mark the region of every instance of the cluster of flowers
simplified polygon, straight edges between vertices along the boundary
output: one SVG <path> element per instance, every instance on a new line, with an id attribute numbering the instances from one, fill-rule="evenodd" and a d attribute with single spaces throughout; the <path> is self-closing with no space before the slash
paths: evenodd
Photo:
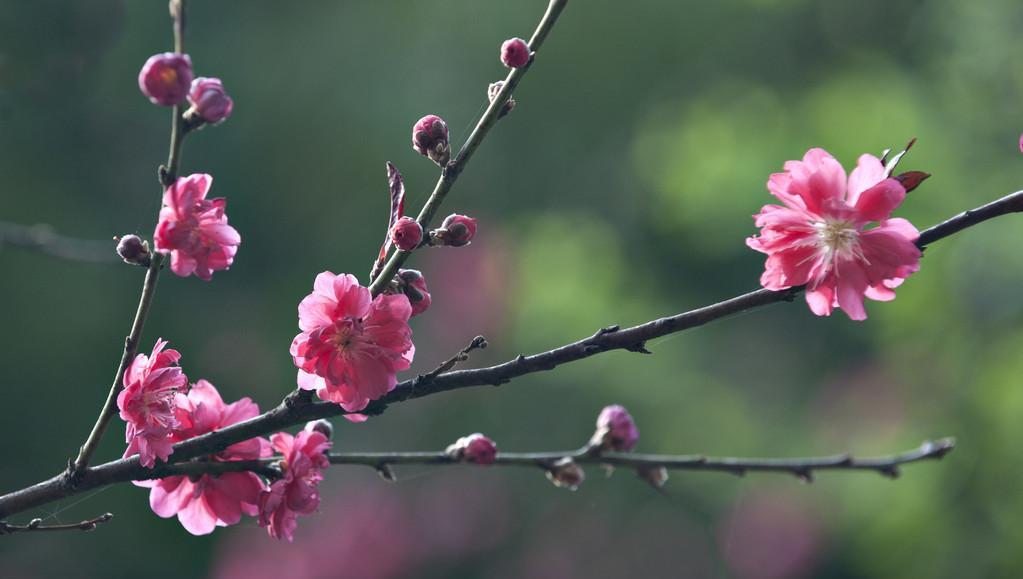
<path id="1" fill-rule="evenodd" d="M 311 514 L 319 505 L 317 486 L 328 463 L 325 453 L 331 447 L 329 422 L 312 422 L 296 435 L 276 433 L 270 439 L 256 438 L 237 443 L 203 460 L 207 462 L 227 462 L 270 458 L 276 451 L 281 457 L 275 464 L 282 475 L 269 484 L 253 472 L 229 472 L 196 476 L 172 476 L 157 480 L 136 481 L 137 486 L 150 488 L 150 505 L 155 513 L 166 519 L 176 515 L 186 530 L 195 535 L 209 534 L 216 527 L 238 523 L 243 515 L 258 516 L 260 526 L 266 527 L 271 537 L 292 539 L 298 514 Z M 226 405 L 213 383 L 201 379 L 190 385 L 179 365 L 180 353 L 165 348 L 166 342 L 158 339 L 151 355 L 139 354 L 125 372 L 124 387 L 117 400 L 121 418 L 126 422 L 126 457 L 138 454 L 141 465 L 153 468 L 157 459 L 166 462 L 173 452 L 173 444 L 217 430 L 259 415 L 259 407 L 247 397 Z"/>
<path id="2" fill-rule="evenodd" d="M 225 198 L 206 199 L 213 178 L 206 174 L 195 174 L 175 181 L 164 190 L 163 204 L 154 236 L 155 250 L 171 255 L 171 270 L 180 276 L 194 275 L 209 282 L 213 271 L 229 269 L 241 240 L 239 233 L 229 225 L 225 212 L 226 202 Z M 233 101 L 226 93 L 219 78 L 194 77 L 191 60 L 187 54 L 163 53 L 150 57 L 142 67 L 138 80 L 141 91 L 152 103 L 163 106 L 178 106 L 187 101 L 190 105 L 183 118 L 193 127 L 223 122 L 233 111 Z M 147 264 L 146 249 L 135 236 L 127 236 L 119 247 L 119 252 L 127 262 Z"/>

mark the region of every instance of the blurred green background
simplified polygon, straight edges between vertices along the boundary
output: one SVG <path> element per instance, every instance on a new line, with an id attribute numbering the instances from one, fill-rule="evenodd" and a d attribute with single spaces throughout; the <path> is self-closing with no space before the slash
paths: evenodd
<path id="1" fill-rule="evenodd" d="M 72 498 L 15 518 L 70 522 L 111 510 L 117 518 L 97 532 L 0 537 L 0 577 L 65 577 L 559 577 L 1014 577 L 1023 569 L 1023 458 L 1018 450 L 1023 431 L 1023 258 L 1020 219 L 1010 216 L 937 243 L 892 304 L 869 303 L 866 323 L 813 317 L 803 303 L 775 306 L 649 344 L 654 357 L 616 352 L 494 388 L 469 389 L 402 404 L 362 426 L 337 421 L 337 450 L 437 450 L 467 432 L 485 431 L 505 450 L 575 448 L 588 437 L 602 405 L 621 402 L 637 417 L 645 452 L 793 456 L 841 451 L 874 454 L 911 448 L 925 438 L 955 434 L 960 447 L 943 462 L 913 465 L 895 482 L 870 474 L 824 474 L 811 486 L 787 477 L 675 473 L 662 497 L 622 470 L 609 480 L 594 468 L 578 493 L 553 488 L 539 472 L 504 469 L 407 468 L 393 485 L 355 467 L 329 470 L 320 513 L 301 520 L 295 544 L 277 544 L 250 520 L 199 539 L 150 512 L 145 490 L 123 485 Z M 480 333 L 493 345 L 470 362 L 478 366 L 553 347 L 611 323 L 634 324 L 755 289 L 764 259 L 744 246 L 770 174 L 812 146 L 825 147 L 850 168 L 857 155 L 920 140 L 902 167 L 935 173 L 898 211 L 922 228 L 1019 187 L 1023 76 L 1015 50 L 1023 24 L 1023 6 L 1017 0 L 865 0 L 857 3 L 806 0 L 638 1 L 574 0 L 515 96 L 520 106 L 492 133 L 443 208 L 481 218 L 481 233 L 469 248 L 429 250 L 412 259 L 431 284 L 434 306 L 414 322 L 417 371 L 428 370 Z M 191 379 L 208 378 L 229 400 L 248 395 L 267 409 L 295 386 L 288 346 L 297 329 L 296 306 L 321 270 L 366 275 L 383 233 L 387 207 L 384 161 L 391 160 L 405 173 L 410 207 L 419 209 L 438 171 L 409 148 L 410 125 L 434 112 L 449 121 L 453 144 L 462 142 L 483 110 L 487 84 L 504 76 L 497 49 L 508 36 L 528 37 L 547 2 L 482 0 L 249 2 L 191 2 L 187 47 L 198 75 L 220 76 L 237 103 L 231 120 L 188 138 L 182 172 L 209 172 L 243 241 L 235 265 L 209 283 L 164 274 L 143 343 L 169 338 Z M 47 223 L 63 234 L 97 240 L 134 231 L 150 237 L 161 197 L 154 169 L 166 156 L 169 113 L 153 106 L 137 91 L 136 72 L 148 56 L 172 47 L 165 1 L 2 0 L 0 9 L 0 219 L 21 224 Z M 119 263 L 79 264 L 5 246 L 0 249 L 0 367 L 3 407 L 0 489 L 7 492 L 56 473 L 83 441 L 108 387 L 141 285 L 142 271 Z M 123 450 L 120 423 L 108 433 L 99 456 L 116 459 Z"/>

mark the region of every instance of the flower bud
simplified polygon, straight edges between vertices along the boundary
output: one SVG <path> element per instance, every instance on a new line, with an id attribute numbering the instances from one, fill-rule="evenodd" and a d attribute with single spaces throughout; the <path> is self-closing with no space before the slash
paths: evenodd
<path id="1" fill-rule="evenodd" d="M 581 467 L 569 457 L 563 457 L 551 465 L 546 474 L 547 478 L 556 486 L 574 491 L 585 481 L 585 474 Z"/>
<path id="2" fill-rule="evenodd" d="M 423 230 L 416 220 L 410 217 L 401 217 L 394 225 L 390 233 L 392 241 L 399 250 L 410 251 L 416 248 L 422 240 L 423 236 Z"/>
<path id="3" fill-rule="evenodd" d="M 126 263 L 135 265 L 148 266 L 150 262 L 150 252 L 148 243 L 133 233 L 120 238 L 116 247 L 116 252 L 123 260 Z"/>
<path id="4" fill-rule="evenodd" d="M 431 304 L 432 300 L 424 277 L 419 271 L 402 269 L 398 272 L 399 286 L 406 297 L 407 296 L 412 307 L 412 316 L 418 315 L 426 311 Z"/>
<path id="5" fill-rule="evenodd" d="M 642 466 L 637 468 L 637 474 L 639 478 L 646 482 L 656 489 L 660 489 L 664 487 L 669 478 L 667 470 L 664 466 Z"/>
<path id="6" fill-rule="evenodd" d="M 431 234 L 433 243 L 440 245 L 446 245 L 458 247 L 469 244 L 475 236 L 477 227 L 477 219 L 466 216 L 457 214 L 451 214 L 442 223 L 441 228 L 434 230 Z"/>
<path id="7" fill-rule="evenodd" d="M 182 103 L 188 94 L 193 78 L 192 64 L 188 55 L 175 53 L 162 53 L 151 56 L 142 67 L 138 78 L 139 86 L 144 95 L 155 104 L 165 106 L 172 106 Z"/>
<path id="8" fill-rule="evenodd" d="M 414 149 L 422 155 L 426 156 L 442 167 L 448 163 L 450 156 L 450 150 L 448 138 L 448 128 L 444 120 L 435 115 L 427 115 L 419 120 L 414 126 L 412 133 L 412 144 Z"/>
<path id="9" fill-rule="evenodd" d="M 219 78 L 198 77 L 192 83 L 188 96 L 188 100 L 192 105 L 187 114 L 191 116 L 197 116 L 207 123 L 212 124 L 220 123 L 231 114 L 233 107 L 233 100 L 227 95 Z"/>
<path id="10" fill-rule="evenodd" d="M 446 449 L 446 453 L 455 460 L 483 465 L 489 465 L 494 463 L 496 458 L 497 450 L 496 444 L 490 439 L 481 433 L 475 433 L 468 436 L 460 438 Z"/>
<path id="11" fill-rule="evenodd" d="M 504 83 L 503 81 L 497 81 L 490 84 L 488 88 L 488 99 L 492 104 L 500 91 L 503 87 Z M 506 115 L 518 104 L 510 95 L 508 99 L 504 104 L 498 116 L 498 118 L 504 117 Z"/>
<path id="12" fill-rule="evenodd" d="M 305 429 L 309 431 L 322 433 L 328 440 L 331 440 L 333 435 L 333 427 L 331 422 L 325 419 L 318 419 L 320 420 L 313 421 L 306 424 Z"/>
<path id="13" fill-rule="evenodd" d="M 523 40 L 519 38 L 512 38 L 507 40 L 502 44 L 501 51 L 501 61 L 507 68 L 520 68 L 526 65 L 530 58 L 530 50 L 528 44 Z"/>
<path id="14" fill-rule="evenodd" d="M 611 405 L 604 408 L 599 415 L 597 421 L 597 428 L 590 442 L 590 446 L 599 447 L 603 450 L 625 452 L 632 451 L 639 439 L 639 432 L 632 417 L 625 408 L 619 405 Z"/>

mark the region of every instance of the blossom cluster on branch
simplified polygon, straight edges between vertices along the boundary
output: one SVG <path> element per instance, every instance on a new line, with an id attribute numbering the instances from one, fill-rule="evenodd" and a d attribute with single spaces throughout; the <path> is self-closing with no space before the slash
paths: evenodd
<path id="1" fill-rule="evenodd" d="M 394 163 L 386 163 L 389 207 L 383 241 L 364 286 L 354 274 L 323 271 L 314 278 L 311 292 L 297 302 L 298 330 L 288 349 L 296 368 L 296 389 L 276 408 L 265 413 L 248 397 L 227 404 L 211 381 L 186 377 L 181 354 L 160 337 L 147 355 L 137 349 L 164 259 L 173 274 L 210 281 L 233 264 L 243 237 L 228 221 L 225 198 L 208 198 L 213 178 L 206 173 L 178 176 L 182 138 L 191 131 L 225 122 L 235 109 L 219 77 L 195 77 L 190 56 L 183 51 L 184 0 L 171 0 L 176 51 L 151 56 L 139 71 L 138 87 L 153 104 L 174 108 L 170 158 L 160 172 L 163 201 L 151 242 L 131 234 L 118 239 L 117 252 L 125 262 L 147 268 L 142 297 L 108 400 L 78 457 L 60 477 L 0 498 L 0 517 L 93 486 L 129 480 L 148 489 L 151 509 L 162 518 L 176 517 L 187 531 L 200 536 L 253 516 L 272 538 L 293 540 L 300 516 L 314 513 L 320 505 L 319 485 L 330 464 L 368 464 L 390 479 L 394 463 L 539 466 L 555 486 L 576 490 L 587 479 L 582 465 L 628 468 L 658 490 L 667 482 L 669 467 L 742 473 L 753 471 L 787 472 L 807 481 L 820 469 L 872 470 L 894 478 L 901 464 L 944 456 L 954 444 L 948 439 L 899 455 L 870 459 L 842 455 L 812 459 L 711 459 L 697 455 L 634 455 L 640 432 L 631 414 L 621 405 L 605 406 L 586 445 L 572 452 L 500 453 L 495 442 L 479 432 L 458 439 L 440 453 L 332 454 L 333 426 L 320 418 L 340 415 L 353 422 L 365 422 L 388 404 L 421 395 L 414 388 L 468 375 L 451 369 L 487 342 L 481 337 L 438 368 L 399 386 L 398 374 L 410 369 L 416 352 L 410 321 L 428 312 L 433 298 L 423 272 L 403 267 L 411 253 L 430 247 L 463 247 L 474 241 L 478 220 L 455 212 L 431 230 L 431 224 L 448 192 L 487 132 L 517 105 L 511 96 L 567 2 L 553 0 L 530 41 L 512 37 L 500 46 L 499 61 L 511 71 L 505 79 L 488 85 L 488 107 L 466 144 L 453 151 L 447 123 L 437 115 L 427 115 L 412 124 L 411 148 L 442 169 L 436 187 L 417 216 L 405 215 L 405 181 Z M 765 204 L 753 219 L 759 232 L 745 240 L 749 248 L 767 255 L 759 291 L 714 305 L 621 331 L 613 325 L 584 340 L 483 370 L 489 379 L 467 384 L 498 383 L 616 348 L 647 353 L 644 341 L 753 307 L 795 298 L 802 291 L 812 313 L 828 317 L 837 307 L 854 321 L 868 318 L 863 300 L 892 301 L 900 285 L 920 268 L 921 249 L 929 242 L 995 216 L 1023 210 L 1022 194 L 1010 196 L 923 232 L 894 212 L 929 175 L 919 171 L 894 173 L 912 144 L 897 154 L 861 155 L 850 173 L 825 150 L 815 147 L 768 178 L 767 189 L 781 204 Z M 97 445 L 113 416 L 124 420 L 126 447 L 121 462 L 89 467 Z M 0 522 L 11 532 L 32 530 Z M 282 429 L 305 424 L 295 435 Z M 432 393 L 466 385 L 455 385 L 426 391 Z M 79 529 L 110 517 L 82 522 Z"/>

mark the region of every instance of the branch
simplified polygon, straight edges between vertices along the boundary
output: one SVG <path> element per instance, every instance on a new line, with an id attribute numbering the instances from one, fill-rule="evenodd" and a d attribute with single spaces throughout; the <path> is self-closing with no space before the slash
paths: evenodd
<path id="1" fill-rule="evenodd" d="M 0 222 L 0 248 L 8 246 L 37 251 L 66 260 L 102 263 L 114 263 L 119 261 L 110 241 L 101 241 L 80 239 L 58 235 L 51 225 L 39 224 L 29 226 L 6 222 Z"/>
<path id="2" fill-rule="evenodd" d="M 453 160 L 444 167 L 433 191 L 418 216 L 417 221 L 424 231 L 428 231 L 428 226 L 453 185 L 487 135 L 500 118 L 503 107 L 533 63 L 532 57 L 525 67 L 512 69 L 506 78 L 501 89 L 491 102 L 474 129 Z M 530 52 L 535 55 L 541 47 L 569 0 L 551 0 L 547 9 L 529 43 Z M 382 292 L 413 251 L 396 249 L 382 269 L 371 282 L 369 289 L 374 297 Z"/>
<path id="3" fill-rule="evenodd" d="M 804 288 L 791 288 L 777 292 L 761 289 L 712 305 L 622 330 L 615 326 L 604 328 L 588 338 L 531 356 L 520 356 L 511 361 L 492 367 L 443 373 L 428 381 L 407 380 L 399 384 L 391 393 L 372 403 L 361 413 L 380 414 L 389 404 L 465 387 L 505 383 L 514 378 L 616 349 L 635 351 L 647 340 L 696 327 L 739 312 L 770 304 L 794 299 Z M 347 414 L 336 404 L 289 398 L 287 402 L 257 417 L 176 444 L 172 458 L 177 462 L 215 453 L 235 443 L 274 432 L 312 420 Z M 154 472 L 139 466 L 138 456 L 113 461 L 91 468 L 81 474 L 76 485 L 69 485 L 62 474 L 26 488 L 0 496 L 0 518 L 95 488 L 115 483 L 145 478 Z M 1023 191 L 1019 191 L 976 209 L 964 212 L 922 232 L 918 245 L 922 247 L 998 216 L 1023 211 Z"/>
<path id="4" fill-rule="evenodd" d="M 147 271 L 139 303 L 130 333 L 126 339 L 120 362 L 107 397 L 91 432 L 74 460 L 69 462 L 65 475 L 67 485 L 73 487 L 78 484 L 110 421 L 116 413 L 116 397 L 121 389 L 125 371 L 137 354 L 140 339 L 152 303 L 164 256 L 158 252 L 153 252 Z M 160 166 L 158 172 L 159 179 L 164 189 L 176 181 L 185 130 L 183 116 L 183 105 L 173 106 L 169 158 L 166 166 Z M 184 50 L 185 16 L 185 0 L 171 0 L 169 7 L 173 23 L 175 51 L 181 54 Z"/>
<path id="5" fill-rule="evenodd" d="M 46 526 L 42 525 L 43 520 L 39 518 L 32 519 L 27 525 L 14 525 L 0 520 L 0 535 L 29 532 L 64 531 L 72 530 L 87 531 L 92 531 L 100 524 L 108 522 L 114 517 L 111 513 L 106 513 L 102 515 L 91 519 L 84 520 L 78 523 L 51 525 Z"/>
<path id="6" fill-rule="evenodd" d="M 663 468 L 674 470 L 722 472 L 742 476 L 750 472 L 773 472 L 793 475 L 806 482 L 812 482 L 815 472 L 827 470 L 850 471 L 872 471 L 890 478 L 897 478 L 900 473 L 899 466 L 925 460 L 939 460 L 955 448 L 954 438 L 944 438 L 934 441 L 925 441 L 917 448 L 897 454 L 857 459 L 849 453 L 821 457 L 799 458 L 756 458 L 710 457 L 699 455 L 661 455 L 608 452 L 601 453 L 588 446 L 577 450 L 521 453 L 499 452 L 493 465 L 531 467 L 549 470 L 559 461 L 569 458 L 575 463 L 640 469 Z M 451 465 L 468 464 L 443 451 L 431 452 L 329 453 L 331 465 L 362 465 L 382 472 L 396 465 Z M 282 458 L 278 456 L 265 459 L 223 462 L 188 462 L 161 466 L 150 472 L 145 479 L 155 479 L 170 476 L 185 476 L 218 475 L 231 472 L 251 471 L 272 479 L 281 476 L 274 464 Z"/>

